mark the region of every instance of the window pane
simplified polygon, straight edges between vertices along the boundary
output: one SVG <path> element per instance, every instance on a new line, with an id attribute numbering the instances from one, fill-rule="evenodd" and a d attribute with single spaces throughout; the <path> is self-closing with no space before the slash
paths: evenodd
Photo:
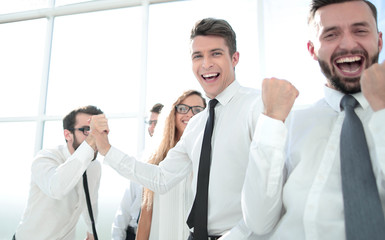
<path id="1" fill-rule="evenodd" d="M 300 93 L 296 103 L 302 105 L 312 103 L 323 96 L 323 87 L 325 80 L 319 69 L 318 63 L 312 59 L 307 50 L 308 32 L 307 24 L 308 0 L 295 1 L 297 2 L 283 0 L 271 1 L 265 0 L 264 3 L 266 11 L 264 11 L 265 31 L 265 61 L 266 70 L 265 68 L 266 77 L 276 77 L 288 80 L 294 84 Z"/>
<path id="2" fill-rule="evenodd" d="M 385 2 L 382 0 L 375 0 L 371 2 L 377 7 L 378 25 L 379 31 L 385 34 Z M 380 53 L 379 62 L 381 63 L 385 61 L 385 55 L 384 46 L 382 50 Z M 383 36 L 383 41 L 384 39 L 384 34 Z"/>
<path id="3" fill-rule="evenodd" d="M 34 123 L 26 123 L 22 122 L 12 123 L 4 123 L 0 123 L 0 131 L 2 134 L 2 138 L 0 138 L 0 143 L 2 151 L 0 174 L 0 204 L 1 208 L 0 221 L 2 225 L 0 229 L 0 238 L 7 236 L 10 240 L 21 218 L 27 200 L 30 181 L 30 168 L 34 154 L 34 146 L 36 126 Z"/>
<path id="4" fill-rule="evenodd" d="M 256 78 L 257 60 L 257 46 L 254 44 L 257 40 L 257 33 L 248 27 L 255 25 L 257 20 L 256 11 L 256 1 L 242 0 L 236 1 L 210 0 L 212 1 L 195 0 L 197 1 L 183 1 L 171 3 L 155 4 L 150 6 L 149 32 L 148 67 L 147 75 L 148 77 L 148 93 L 147 108 L 149 109 L 153 103 L 160 102 L 166 104 L 171 104 L 184 90 L 193 89 L 203 91 L 198 82 L 193 74 L 191 67 L 190 46 L 190 36 L 191 30 L 196 21 L 208 17 L 213 17 L 226 19 L 233 27 L 237 35 L 237 46 L 241 56 L 239 64 L 236 67 L 236 75 L 239 82 L 244 85 L 259 88 L 259 82 Z M 247 18 L 236 17 L 233 12 L 242 12 Z"/>
<path id="5" fill-rule="evenodd" d="M 64 134 L 62 121 L 61 120 L 59 121 L 49 121 L 45 122 L 44 127 L 43 147 L 44 148 L 48 148 L 53 147 L 59 145 L 64 145 L 66 144 Z"/>
<path id="6" fill-rule="evenodd" d="M 48 7 L 49 0 L 1 0 L 0 3 L 0 14 L 4 14 L 16 12 L 32 10 L 37 9 L 44 8 Z"/>
<path id="7" fill-rule="evenodd" d="M 138 120 L 136 119 L 109 119 L 108 123 L 110 128 L 109 138 L 111 143 L 118 148 L 123 151 L 130 154 L 135 156 L 137 150 Z"/>
<path id="8" fill-rule="evenodd" d="M 115 10 L 61 17 L 55 18 L 54 41 L 52 49 L 50 80 L 48 92 L 47 115 L 62 115 L 78 107 L 91 104 L 100 108 L 106 113 L 118 113 L 137 112 L 139 104 L 141 48 L 141 25 L 138 21 L 141 17 L 141 8 L 130 8 L 126 9 Z"/>
<path id="9" fill-rule="evenodd" d="M 1 34 L 0 41 L 0 64 L 1 68 L 0 75 L 1 82 L 0 93 L 1 110 L 0 117 L 9 117 L 20 116 L 37 115 L 38 108 L 42 70 L 42 66 L 44 51 L 46 20 L 35 20 L 4 24 L 0 24 L 0 30 Z"/>

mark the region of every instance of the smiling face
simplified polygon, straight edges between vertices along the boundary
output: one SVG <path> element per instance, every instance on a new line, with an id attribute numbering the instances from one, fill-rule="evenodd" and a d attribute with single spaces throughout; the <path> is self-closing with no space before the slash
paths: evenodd
<path id="1" fill-rule="evenodd" d="M 177 133 L 180 139 L 180 137 L 183 133 L 189 121 L 194 115 L 192 111 L 192 109 L 190 109 L 186 114 L 182 114 L 175 111 L 175 125 Z M 184 99 L 180 104 L 184 104 L 191 107 L 195 106 L 199 106 L 203 108 L 205 107 L 203 100 L 199 95 L 193 94 Z"/>
<path id="2" fill-rule="evenodd" d="M 316 11 L 314 18 L 315 37 L 313 41 L 309 41 L 308 45 L 308 49 L 313 58 L 318 61 L 322 71 L 328 80 L 328 86 L 341 92 L 349 94 L 361 91 L 360 84 L 360 76 L 364 70 L 373 64 L 378 62 L 378 57 L 382 47 L 382 34 L 377 31 L 376 23 L 372 13 L 368 5 L 361 1 L 352 1 L 336 4 L 332 4 L 322 7 Z"/>
<path id="3" fill-rule="evenodd" d="M 192 42 L 192 68 L 195 75 L 200 84 L 209 98 L 213 99 L 235 80 L 235 74 L 234 69 L 239 60 L 239 54 L 237 51 L 230 57 L 229 49 L 222 37 L 209 35 L 211 36 L 196 36 Z"/>

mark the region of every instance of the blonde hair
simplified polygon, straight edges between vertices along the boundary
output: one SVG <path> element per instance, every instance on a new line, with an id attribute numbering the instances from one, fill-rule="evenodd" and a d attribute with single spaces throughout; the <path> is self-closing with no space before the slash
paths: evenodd
<path id="1" fill-rule="evenodd" d="M 156 151 L 153 153 L 148 161 L 148 163 L 159 165 L 160 162 L 164 160 L 169 150 L 175 146 L 179 140 L 178 136 L 182 135 L 178 133 L 176 127 L 176 106 L 182 102 L 188 97 L 192 95 L 197 95 L 202 98 L 203 103 L 206 108 L 206 102 L 202 95 L 199 91 L 193 90 L 188 90 L 183 93 L 173 104 L 170 112 L 165 121 L 162 141 L 160 143 Z M 142 205 L 147 205 L 148 210 L 152 209 L 153 197 L 154 192 L 144 187 L 143 194 L 143 198 Z"/>

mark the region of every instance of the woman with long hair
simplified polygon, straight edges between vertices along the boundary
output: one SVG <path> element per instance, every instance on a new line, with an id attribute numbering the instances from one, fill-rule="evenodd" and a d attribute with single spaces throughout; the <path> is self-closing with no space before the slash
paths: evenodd
<path id="1" fill-rule="evenodd" d="M 189 235 L 189 230 L 186 224 L 189 208 L 192 202 L 191 183 L 191 178 L 187 177 L 172 189 L 165 194 L 159 195 L 144 187 L 143 194 L 143 200 L 141 209 L 141 213 L 138 226 L 136 240 L 162 240 L 187 239 Z M 189 120 L 196 114 L 204 110 L 206 103 L 200 92 L 194 90 L 190 90 L 183 93 L 172 106 L 170 113 L 166 119 L 164 128 L 163 137 L 158 148 L 148 161 L 149 163 L 158 165 L 166 156 L 169 150 L 175 146 L 180 139 Z"/>

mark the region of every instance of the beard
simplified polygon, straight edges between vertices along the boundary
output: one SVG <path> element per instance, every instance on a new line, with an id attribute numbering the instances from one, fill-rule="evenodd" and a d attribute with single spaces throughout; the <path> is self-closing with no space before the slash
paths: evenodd
<path id="1" fill-rule="evenodd" d="M 329 81 L 332 86 L 337 90 L 345 94 L 353 94 L 361 91 L 360 81 L 360 77 L 350 78 L 341 77 L 336 74 L 335 66 L 332 64 L 332 68 L 329 67 L 327 62 L 322 60 L 323 59 L 318 58 L 318 62 L 322 71 L 324 75 Z M 337 57 L 349 54 L 353 55 L 358 54 L 363 55 L 367 59 L 365 69 L 369 68 L 372 64 L 378 63 L 379 55 L 379 49 L 377 52 L 370 60 L 367 51 L 362 50 L 350 51 L 352 52 L 345 51 L 339 52 L 332 55 L 330 62 L 333 63 Z"/>
<path id="2" fill-rule="evenodd" d="M 72 146 L 75 151 L 77 150 L 77 149 L 81 144 L 82 143 L 78 141 L 75 134 L 74 135 L 74 140 Z M 92 160 L 92 161 L 96 159 L 98 153 L 99 152 L 95 151 L 94 156 Z"/>

